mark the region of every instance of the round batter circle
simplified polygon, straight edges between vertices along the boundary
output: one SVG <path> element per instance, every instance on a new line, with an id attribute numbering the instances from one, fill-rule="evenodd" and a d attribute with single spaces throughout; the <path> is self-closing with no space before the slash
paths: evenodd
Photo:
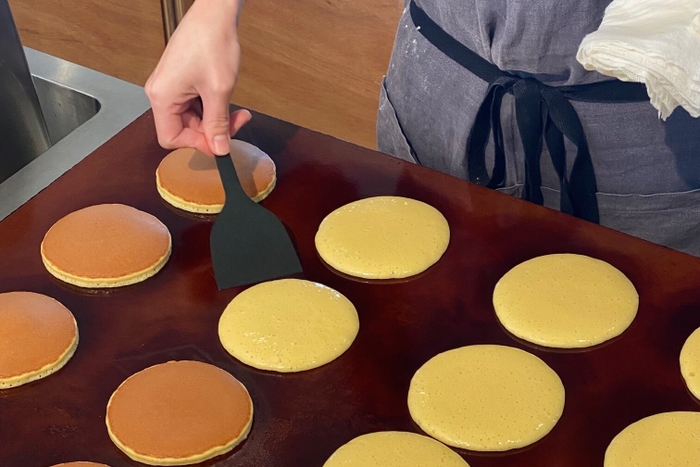
<path id="1" fill-rule="evenodd" d="M 700 461 L 700 412 L 668 412 L 649 416 L 630 425 L 618 434 L 612 441 L 605 452 L 604 467 L 675 467 L 696 466 Z"/>
<path id="2" fill-rule="evenodd" d="M 71 312 L 56 300 L 45 295 L 29 292 L 0 293 L 0 389 L 15 387 L 43 378 L 61 369 L 73 355 L 78 345 L 78 329 L 77 324 Z"/>
<path id="3" fill-rule="evenodd" d="M 152 465 L 186 465 L 200 462 L 228 452 L 246 438 L 252 425 L 253 411 L 252 401 L 245 387 L 229 373 L 212 365 L 195 361 L 172 361 L 153 366 L 134 374 L 122 383 L 112 395 L 107 406 L 106 423 L 110 437 L 117 447 L 133 460 Z"/>
<path id="4" fill-rule="evenodd" d="M 218 169 L 214 158 L 192 148 L 180 148 L 168 154 L 161 162 L 156 171 L 156 184 L 158 192 L 164 200 L 175 207 L 189 212 L 205 214 L 214 214 L 220 212 L 224 205 L 225 195 Z M 272 192 L 276 183 L 276 168 L 272 158 L 255 146 L 240 140 L 231 140 L 230 145 L 231 154 L 241 186 L 251 199 L 259 203 Z"/>
<path id="5" fill-rule="evenodd" d="M 55 223 L 46 234 L 41 244 L 41 253 L 43 262 L 48 272 L 60 280 L 73 285 L 90 288 L 118 287 L 140 282 L 156 274 L 167 263 L 171 250 L 171 237 L 167 227 L 154 216 L 129 206 L 118 204 L 103 204 L 88 207 L 72 212 Z"/>
<path id="6" fill-rule="evenodd" d="M 630 326 L 636 316 L 639 300 L 635 287 L 623 273 L 606 262 L 586 256 L 574 254 L 554 254 L 534 258 L 515 266 L 498 281 L 493 293 L 493 303 L 496 314 L 503 326 L 514 335 L 529 342 L 547 347 L 564 348 L 582 348 L 596 345 L 618 336 Z"/>
<path id="7" fill-rule="evenodd" d="M 387 431 L 366 434 L 358 437 L 337 449 L 322 467 L 466 467 L 470 465 L 456 453 L 434 439 L 411 432 Z"/>
<path id="8" fill-rule="evenodd" d="M 450 446 L 476 451 L 504 451 L 525 447 L 538 441 L 551 431 L 563 413 L 565 397 L 564 387 L 558 375 L 539 358 L 520 349 L 496 345 L 472 345 L 444 352 L 432 358 L 419 369 L 411 380 L 408 397 L 408 406 L 412 418 L 427 434 Z"/>
<path id="9" fill-rule="evenodd" d="M 324 261 L 333 268 L 348 275 L 368 279 L 398 279 L 414 276 L 426 270 L 440 259 L 448 247 L 450 236 L 449 226 L 444 216 L 434 207 L 417 200 L 394 196 L 378 196 L 353 202 L 335 210 L 322 221 L 315 237 L 315 243 L 319 254 Z"/>
<path id="10" fill-rule="evenodd" d="M 318 283 L 295 279 L 283 279 L 255 285 L 236 296 L 225 309 L 220 319 L 218 330 L 222 345 L 234 357 L 246 364 L 259 369 L 281 372 L 297 372 L 319 367 L 332 361 L 344 353 L 352 344 L 359 330 L 359 319 L 354 305 L 339 292 Z"/>
<path id="11" fill-rule="evenodd" d="M 58 464 L 53 465 L 52 467 L 111 467 L 105 464 L 86 461 L 77 461 L 73 462 L 70 462 Z"/>
<path id="12" fill-rule="evenodd" d="M 682 376 L 689 390 L 696 398 L 700 399 L 700 328 L 698 328 L 687 339 L 681 351 L 680 358 L 680 366 Z"/>

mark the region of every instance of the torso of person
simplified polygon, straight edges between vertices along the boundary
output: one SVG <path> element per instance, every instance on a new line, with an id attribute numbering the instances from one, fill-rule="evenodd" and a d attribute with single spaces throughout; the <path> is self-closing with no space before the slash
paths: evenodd
<path id="1" fill-rule="evenodd" d="M 572 101 L 585 131 L 595 171 L 601 224 L 683 251 L 700 256 L 700 236 L 694 234 L 700 227 L 700 122 L 679 108 L 664 123 L 649 102 L 621 103 L 592 103 Z M 445 55 L 426 39 L 414 25 L 407 5 L 399 25 L 391 61 L 381 91 L 377 129 L 379 150 L 464 179 L 468 178 L 465 154 L 467 142 L 478 109 L 487 94 L 488 84 Z M 576 53 L 582 39 L 598 27 L 611 0 L 414 0 L 449 35 L 502 70 L 525 77 L 532 77 L 549 86 L 579 85 L 613 79 L 595 72 L 587 71 L 576 61 Z M 517 196 L 521 194 L 524 182 L 524 156 L 516 122 L 513 96 L 506 95 L 500 112 L 506 153 L 506 181 L 501 191 Z M 545 147 L 541 156 L 542 188 L 545 206 L 559 207 L 559 182 Z M 566 140 L 569 170 L 577 149 Z M 493 149 L 487 147 L 487 162 L 493 163 Z"/>

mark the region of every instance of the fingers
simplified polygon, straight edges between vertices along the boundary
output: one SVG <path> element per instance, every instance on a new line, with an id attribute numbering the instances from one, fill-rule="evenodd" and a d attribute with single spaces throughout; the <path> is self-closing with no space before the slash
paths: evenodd
<path id="1" fill-rule="evenodd" d="M 215 93 L 215 94 L 202 95 L 203 107 L 202 128 L 210 151 L 216 155 L 227 155 L 230 151 L 230 133 L 229 106 L 230 93 Z"/>
<path id="2" fill-rule="evenodd" d="M 184 127 L 191 129 L 199 134 L 196 140 L 196 145 L 191 145 L 188 147 L 193 147 L 202 152 L 211 156 L 215 156 L 209 145 L 203 130 L 203 122 L 196 112 L 188 112 L 182 116 Z M 246 124 L 253 118 L 251 114 L 248 110 L 242 109 L 231 113 L 229 117 L 230 123 L 230 135 L 234 135 Z M 231 149 L 229 145 L 226 150 L 227 155 Z M 229 140 L 226 144 L 230 144 Z"/>
<path id="3" fill-rule="evenodd" d="M 203 132 L 199 116 L 195 113 L 191 111 L 187 111 L 181 114 L 172 114 L 164 112 L 158 112 L 154 109 L 153 114 L 159 143 L 163 148 L 170 149 L 175 149 L 185 147 L 189 147 L 194 148 L 211 156 L 213 156 Z"/>
<path id="4" fill-rule="evenodd" d="M 159 144 L 164 148 L 169 149 L 174 149 L 176 139 L 183 129 L 183 123 L 180 114 L 168 112 L 156 105 L 152 105 L 155 125 Z"/>
<path id="5" fill-rule="evenodd" d="M 154 118 L 158 135 L 159 144 L 166 149 L 174 149 L 184 147 L 192 147 L 210 156 L 216 155 L 210 146 L 210 141 L 205 134 L 204 122 L 196 110 L 188 110 L 181 114 L 154 113 Z M 231 113 L 229 117 L 230 124 L 229 129 L 229 134 L 234 135 L 246 124 L 251 120 L 252 116 L 248 110 L 242 109 Z M 225 154 L 228 154 L 230 150 L 229 141 L 227 136 Z"/>
<path id="6" fill-rule="evenodd" d="M 248 110 L 243 109 L 233 112 L 230 116 L 230 134 L 234 135 L 246 124 L 251 120 L 252 116 Z"/>
<path id="7" fill-rule="evenodd" d="M 176 147 L 190 147 L 209 155 L 214 156 L 210 150 L 206 139 L 203 133 L 191 128 L 184 128 L 178 136 L 176 140 Z"/>
<path id="8" fill-rule="evenodd" d="M 198 118 L 191 109 L 189 102 L 181 103 L 173 102 L 172 96 L 163 93 L 161 88 L 154 84 L 154 75 L 152 75 L 146 84 L 145 91 L 151 103 L 158 140 L 159 144 L 164 148 L 169 149 L 174 149 L 192 144 L 201 144 L 195 134 L 190 131 L 184 131 L 193 127 L 191 120 Z"/>
<path id="9" fill-rule="evenodd" d="M 191 147 L 211 156 L 228 154 L 230 150 L 230 135 L 234 135 L 253 118 L 249 111 L 242 109 L 229 114 L 229 108 L 228 99 L 214 99 L 210 98 L 204 102 L 203 116 L 198 100 L 190 100 L 187 104 L 163 106 L 156 97 L 151 95 L 154 119 L 159 143 L 163 148 L 174 149 L 182 147 Z"/>

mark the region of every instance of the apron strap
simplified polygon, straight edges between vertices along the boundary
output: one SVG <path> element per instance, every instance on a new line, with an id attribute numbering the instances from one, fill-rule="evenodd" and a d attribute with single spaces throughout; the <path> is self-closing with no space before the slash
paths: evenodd
<path id="1" fill-rule="evenodd" d="M 594 169 L 583 126 L 570 100 L 590 102 L 640 102 L 649 100 L 645 86 L 641 83 L 626 83 L 616 80 L 580 85 L 556 87 L 546 85 L 534 78 L 523 78 L 502 70 L 453 38 L 436 23 L 412 0 L 410 4 L 410 13 L 417 30 L 434 46 L 450 58 L 489 84 L 487 94 L 478 111 L 467 142 L 466 158 L 469 181 L 493 188 L 504 187 L 506 161 L 500 115 L 503 96 L 507 93 L 514 96 L 517 124 L 525 156 L 525 182 L 522 198 L 543 205 L 540 162 L 543 144 L 547 145 L 560 185 L 560 211 L 596 223 L 600 222 L 596 196 L 597 188 Z M 570 178 L 568 177 L 564 136 L 576 146 L 577 150 Z M 486 167 L 486 147 L 492 132 L 494 141 L 494 168 L 490 177 Z"/>

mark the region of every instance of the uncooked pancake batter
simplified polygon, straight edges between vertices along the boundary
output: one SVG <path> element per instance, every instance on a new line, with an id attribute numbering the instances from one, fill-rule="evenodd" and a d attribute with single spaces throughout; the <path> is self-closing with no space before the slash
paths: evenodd
<path id="1" fill-rule="evenodd" d="M 10 292 L 0 294 L 0 389 L 15 387 L 47 376 L 57 371 L 65 365 L 75 352 L 78 342 L 78 328 L 72 313 L 59 302 L 47 296 L 30 292 Z"/>
<path id="2" fill-rule="evenodd" d="M 169 203 L 177 208 L 196 213 L 219 213 L 224 206 L 225 194 L 215 159 L 192 148 L 181 148 L 170 153 L 161 162 L 156 171 L 156 183 L 159 194 Z M 239 140 L 230 140 L 231 155 L 241 186 L 251 199 L 258 202 L 266 198 L 274 189 L 276 181 L 276 168 L 271 158 L 257 147 Z"/>
<path id="3" fill-rule="evenodd" d="M 446 250 L 450 240 L 450 230 L 446 219 L 438 210 L 427 204 L 416 200 L 393 196 L 381 196 L 360 200 L 346 205 L 332 212 L 322 221 L 315 238 L 316 247 L 322 259 L 332 267 L 341 272 L 352 276 L 370 279 L 389 279 L 404 278 L 419 274 L 437 262 Z"/>
<path id="4" fill-rule="evenodd" d="M 81 287 L 95 288 L 124 286 L 142 281 L 156 274 L 165 264 L 170 256 L 171 246 L 171 238 L 167 227 L 155 217 L 132 207 L 120 204 L 103 204 L 88 207 L 69 214 L 58 221 L 49 229 L 41 244 L 42 259 L 47 270 L 60 280 Z"/>
<path id="5" fill-rule="evenodd" d="M 558 375 L 544 362 L 530 353 L 515 348 L 495 345 L 473 345 L 444 352 L 432 358 L 419 369 L 411 380 L 408 397 L 408 407 L 413 420 L 428 434 L 448 445 L 476 451 L 504 451 L 523 447 L 538 441 L 550 432 L 563 413 L 565 397 L 564 387 Z"/>
<path id="6" fill-rule="evenodd" d="M 355 307 L 346 297 L 332 289 L 317 283 L 294 279 L 285 279 L 258 284 L 237 295 L 226 308 L 219 321 L 219 336 L 224 347 L 230 354 L 244 363 L 259 369 L 283 372 L 294 372 L 319 367 L 337 358 L 350 347 L 359 330 L 359 320 Z"/>
<path id="7" fill-rule="evenodd" d="M 75 461 L 77 462 L 72 462 L 57 464 L 51 467 L 109 467 L 108 465 L 104 464 L 86 461 Z"/>
<path id="8" fill-rule="evenodd" d="M 683 346 L 680 356 L 680 365 L 682 376 L 690 391 L 696 398 L 700 399 L 700 328 L 692 333 Z"/>
<path id="9" fill-rule="evenodd" d="M 636 422 L 627 427 L 614 438 L 608 447 L 605 454 L 604 467 L 694 467 L 700 465 L 700 412 L 669 412 L 650 416 Z"/>
<path id="10" fill-rule="evenodd" d="M 468 463 L 456 453 L 442 444 L 428 437 L 409 432 L 388 431 L 367 434 L 358 437 L 337 449 L 334 453 L 325 463 L 323 467 L 469 467 Z"/>
<path id="11" fill-rule="evenodd" d="M 131 376 L 119 386 L 110 399 L 107 407 L 106 422 L 110 437 L 117 446 L 134 460 L 153 465 L 183 465 L 201 462 L 227 452 L 247 437 L 252 423 L 253 404 L 245 387 L 229 373 L 212 365 L 194 361 L 173 361 L 153 366 Z"/>
<path id="12" fill-rule="evenodd" d="M 586 256 L 573 254 L 554 254 L 531 259 L 513 268 L 499 280 L 493 294 L 493 302 L 497 317 L 508 331 L 520 338 L 542 346 L 565 348 L 581 348 L 599 344 L 619 335 L 629 327 L 636 316 L 639 300 L 635 287 L 625 275 L 606 262 Z"/>

